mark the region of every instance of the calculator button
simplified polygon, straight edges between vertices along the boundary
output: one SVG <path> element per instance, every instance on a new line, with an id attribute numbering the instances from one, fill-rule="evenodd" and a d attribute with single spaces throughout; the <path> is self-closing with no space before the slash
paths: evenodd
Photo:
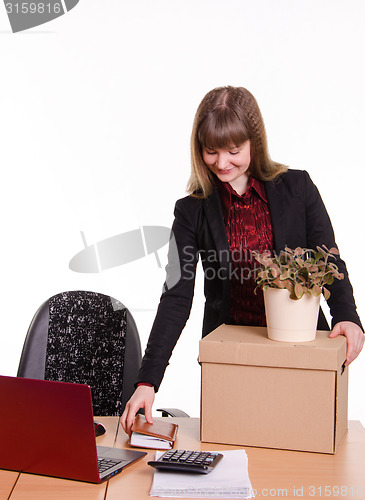
<path id="1" fill-rule="evenodd" d="M 170 450 L 164 453 L 158 460 L 148 462 L 148 464 L 158 469 L 182 472 L 187 472 L 208 473 L 214 468 L 223 456 L 224 455 L 202 451 L 180 450 Z"/>

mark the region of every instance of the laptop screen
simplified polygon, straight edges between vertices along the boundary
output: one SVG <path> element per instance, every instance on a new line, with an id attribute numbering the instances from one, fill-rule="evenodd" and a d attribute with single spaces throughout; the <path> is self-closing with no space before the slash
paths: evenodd
<path id="1" fill-rule="evenodd" d="M 2 450 L 0 454 L 0 468 L 92 482 L 101 482 L 98 470 L 98 461 L 94 429 L 90 387 L 86 385 L 11 377 L 0 376 L 0 398 L 2 402 L 0 416 L 0 425 L 3 430 L 1 438 Z M 119 450 L 130 458 L 129 463 L 145 455 L 145 453 L 127 450 Z"/>

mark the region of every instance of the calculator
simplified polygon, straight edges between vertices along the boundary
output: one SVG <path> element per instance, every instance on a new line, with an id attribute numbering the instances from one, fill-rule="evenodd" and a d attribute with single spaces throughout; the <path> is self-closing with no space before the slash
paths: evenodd
<path id="1" fill-rule="evenodd" d="M 223 457 L 222 454 L 214 452 L 195 451 L 185 450 L 169 450 L 156 460 L 147 462 L 149 465 L 159 470 L 163 470 L 179 472 L 192 472 L 205 474 L 211 472 Z"/>

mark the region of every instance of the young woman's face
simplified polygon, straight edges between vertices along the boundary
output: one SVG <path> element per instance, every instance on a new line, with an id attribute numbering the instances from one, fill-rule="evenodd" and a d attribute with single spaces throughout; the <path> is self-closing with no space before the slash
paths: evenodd
<path id="1" fill-rule="evenodd" d="M 236 192 L 242 195 L 245 190 L 248 178 L 248 169 L 251 161 L 250 146 L 250 141 L 248 140 L 238 146 L 234 146 L 229 149 L 214 149 L 203 147 L 202 150 L 203 161 L 212 172 L 223 182 L 229 182 Z"/>

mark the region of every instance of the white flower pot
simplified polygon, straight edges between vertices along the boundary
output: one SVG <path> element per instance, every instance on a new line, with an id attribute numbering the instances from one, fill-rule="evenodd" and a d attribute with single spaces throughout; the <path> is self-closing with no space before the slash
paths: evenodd
<path id="1" fill-rule="evenodd" d="M 268 334 L 268 338 L 272 340 L 286 342 L 303 342 L 314 341 L 316 334 L 320 300 L 320 296 L 316 297 L 305 293 L 302 298 L 297 300 L 291 299 L 288 290 L 282 289 L 268 288 L 264 293 L 265 310 Z"/>

